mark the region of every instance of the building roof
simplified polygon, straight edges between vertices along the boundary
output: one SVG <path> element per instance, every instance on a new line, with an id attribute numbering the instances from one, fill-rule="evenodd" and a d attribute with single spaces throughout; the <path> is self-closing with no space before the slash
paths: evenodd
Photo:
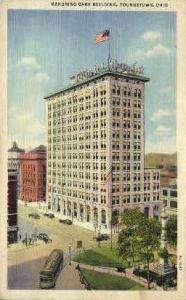
<path id="1" fill-rule="evenodd" d="M 15 140 L 13 143 L 13 146 L 7 151 L 10 152 L 17 152 L 18 153 L 25 152 L 25 150 L 18 147 L 17 143 L 16 142 Z"/>
<path id="2" fill-rule="evenodd" d="M 132 79 L 136 79 L 144 82 L 148 82 L 150 79 L 150 78 L 140 75 L 134 74 L 130 74 L 113 71 L 109 70 L 104 70 L 106 71 L 100 72 L 100 73 L 90 77 L 86 79 L 81 81 L 74 84 L 72 84 L 60 90 L 54 92 L 44 97 L 44 99 L 48 99 L 52 96 L 54 96 L 63 92 L 65 92 L 74 88 L 78 87 L 95 80 L 97 79 L 105 76 L 108 75 L 116 77 L 119 77 L 117 76 L 124 78 Z"/>
<path id="3" fill-rule="evenodd" d="M 46 153 L 46 146 L 42 145 L 39 145 L 39 146 L 28 152 L 28 153 L 33 154 L 37 153 L 38 154 Z"/>
<path id="4" fill-rule="evenodd" d="M 21 154 L 21 161 L 26 160 L 46 160 L 46 147 L 43 145 L 41 145 L 28 152 L 22 153 Z"/>

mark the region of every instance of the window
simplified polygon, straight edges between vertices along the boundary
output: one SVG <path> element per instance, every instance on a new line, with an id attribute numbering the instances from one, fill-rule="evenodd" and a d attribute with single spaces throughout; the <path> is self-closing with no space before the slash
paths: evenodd
<path id="1" fill-rule="evenodd" d="M 114 95 L 116 92 L 116 87 L 117 86 L 113 85 L 112 92 Z"/>
<path id="2" fill-rule="evenodd" d="M 167 196 L 168 195 L 168 191 L 164 189 L 163 192 L 163 196 Z"/>
<path id="3" fill-rule="evenodd" d="M 138 98 L 142 99 L 141 98 L 141 90 L 138 90 Z"/>
<path id="4" fill-rule="evenodd" d="M 127 94 L 127 88 L 125 86 L 123 94 L 125 97 Z"/>
<path id="5" fill-rule="evenodd" d="M 174 190 L 170 191 L 170 196 L 173 197 L 177 197 L 177 191 L 172 191 Z"/>
<path id="6" fill-rule="evenodd" d="M 117 94 L 119 97 L 120 93 L 120 88 L 121 87 L 117 86 Z"/>
<path id="7" fill-rule="evenodd" d="M 173 208 L 177 208 L 177 202 L 175 201 L 170 201 L 170 207 Z"/>

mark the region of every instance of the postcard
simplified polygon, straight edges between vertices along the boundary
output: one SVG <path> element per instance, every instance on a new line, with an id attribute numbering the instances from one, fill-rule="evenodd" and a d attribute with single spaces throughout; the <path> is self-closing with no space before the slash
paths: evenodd
<path id="1" fill-rule="evenodd" d="M 37 1 L 3 0 L 1 4 L 1 34 L 2 46 L 0 51 L 1 73 L 0 77 L 1 103 L 0 159 L 1 171 L 1 231 L 0 240 L 1 268 L 0 293 L 1 299 L 122 299 L 127 296 L 133 299 L 185 299 L 186 293 L 185 217 L 186 207 L 184 196 L 186 162 L 185 158 L 186 110 L 185 100 L 186 48 L 185 44 L 186 10 L 184 1 L 139 1 L 135 0 L 107 1 L 57 1 L 49 0 Z"/>

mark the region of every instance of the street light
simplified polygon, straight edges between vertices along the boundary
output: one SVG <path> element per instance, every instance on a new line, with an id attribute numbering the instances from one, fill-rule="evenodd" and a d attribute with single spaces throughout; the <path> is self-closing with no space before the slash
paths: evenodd
<path id="1" fill-rule="evenodd" d="M 71 265 L 71 247 L 72 247 L 70 243 L 69 245 L 69 265 Z"/>
<path id="2" fill-rule="evenodd" d="M 110 223 L 111 227 L 110 230 L 111 228 L 110 235 L 110 248 L 112 252 L 112 242 L 113 228 L 113 219 L 111 214 L 111 219 Z"/>
<path id="3" fill-rule="evenodd" d="M 99 226 L 98 233 L 98 247 L 100 247 L 100 234 L 101 226 Z"/>
<path id="4" fill-rule="evenodd" d="M 96 237 L 96 230 L 98 226 L 98 224 L 95 220 L 94 222 L 94 226 L 95 232 L 95 239 Z"/>

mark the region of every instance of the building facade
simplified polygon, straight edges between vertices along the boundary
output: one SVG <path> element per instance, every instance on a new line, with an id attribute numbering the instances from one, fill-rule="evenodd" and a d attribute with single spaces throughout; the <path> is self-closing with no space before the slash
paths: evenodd
<path id="1" fill-rule="evenodd" d="M 46 147 L 41 145 L 40 146 L 36 148 L 29 152 L 21 154 L 21 200 L 25 202 L 41 202 L 46 200 Z"/>
<path id="2" fill-rule="evenodd" d="M 97 68 L 96 72 L 84 72 L 71 77 L 71 85 L 67 88 L 46 97 L 48 108 L 48 142 L 47 165 L 47 194 L 48 208 L 60 215 L 72 218 L 84 223 L 90 224 L 90 227 L 99 226 L 107 229 L 110 225 L 111 215 L 115 212 L 120 212 L 124 210 L 137 207 L 150 216 L 158 216 L 160 211 L 160 175 L 157 169 L 144 169 L 144 118 L 145 84 L 150 79 L 132 70 L 128 71 L 121 70 L 123 65 L 111 62 L 110 65 Z"/>
<path id="3" fill-rule="evenodd" d="M 169 215 L 173 214 L 177 214 L 177 184 L 176 179 L 175 179 L 171 181 L 169 186 L 163 187 L 161 189 L 161 199 L 163 203 L 163 204 L 166 208 L 167 212 Z"/>
<path id="4" fill-rule="evenodd" d="M 8 221 L 8 243 L 11 244 L 17 242 L 17 235 L 18 231 L 17 220 L 17 178 L 18 176 L 16 171 L 14 170 L 8 169 Z"/>
<path id="5" fill-rule="evenodd" d="M 20 186 L 21 182 L 20 163 L 20 155 L 25 152 L 24 149 L 19 148 L 16 142 L 13 142 L 13 146 L 8 150 L 8 169 L 14 170 L 17 174 L 17 199 L 20 199 L 20 191 L 21 187 Z"/>

